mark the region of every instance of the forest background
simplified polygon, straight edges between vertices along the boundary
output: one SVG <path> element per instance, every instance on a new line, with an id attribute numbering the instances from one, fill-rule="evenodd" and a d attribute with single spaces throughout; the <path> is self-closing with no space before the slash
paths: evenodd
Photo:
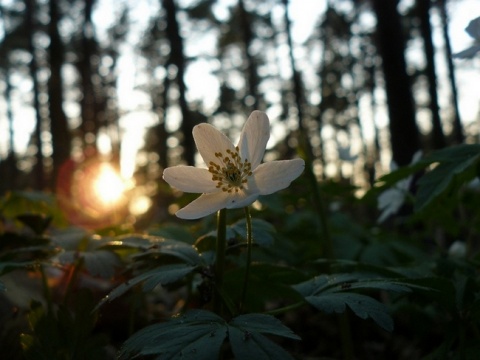
<path id="1" fill-rule="evenodd" d="M 478 180 L 480 166 L 478 77 L 479 71 L 480 9 L 474 0 L 338 0 L 217 0 L 0 0 L 0 350 L 8 359 L 132 359 L 132 354 L 163 357 L 237 358 L 314 359 L 477 359 L 480 351 L 480 208 Z M 184 221 L 173 214 L 196 197 L 169 186 L 162 179 L 163 169 L 185 164 L 202 166 L 191 132 L 196 125 L 209 121 L 235 142 L 252 110 L 263 110 L 270 117 L 271 135 L 263 161 L 280 159 L 306 165 L 302 174 L 286 188 L 298 170 L 278 174 L 270 167 L 265 195 L 241 211 L 223 209 L 198 221 Z M 198 179 L 190 179 L 184 190 L 203 190 Z M 256 139 L 254 123 L 244 134 Z M 231 166 L 222 173 L 232 179 Z"/>
<path id="2" fill-rule="evenodd" d="M 247 115 L 254 109 L 266 111 L 273 123 L 269 158 L 287 158 L 296 152 L 299 130 L 307 130 L 317 177 L 344 180 L 364 190 L 389 169 L 391 159 L 398 165 L 408 165 L 418 149 L 425 153 L 453 144 L 478 142 L 478 100 L 473 89 L 478 73 L 478 59 L 453 60 L 451 56 L 474 41 L 463 30 L 476 15 L 474 1 L 279 1 L 96 1 L 92 0 L 60 1 L 2 1 L 0 25 L 1 92 L 0 135 L 0 192 L 18 189 L 54 190 L 59 171 L 68 160 L 80 163 L 92 154 L 99 154 L 117 164 L 125 179 L 134 176 L 136 211 L 142 213 L 149 207 L 163 168 L 180 163 L 194 164 L 196 160 L 191 130 L 197 123 L 209 121 L 235 139 Z"/>

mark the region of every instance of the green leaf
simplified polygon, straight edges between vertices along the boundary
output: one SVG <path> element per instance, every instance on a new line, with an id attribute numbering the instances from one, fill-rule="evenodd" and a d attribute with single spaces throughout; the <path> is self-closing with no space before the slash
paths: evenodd
<path id="1" fill-rule="evenodd" d="M 232 350 L 236 359 L 244 360 L 253 359 L 278 359 L 282 360 L 293 359 L 291 355 L 278 345 L 261 334 L 267 334 L 279 336 L 296 340 L 301 338 L 294 333 L 273 316 L 262 314 L 245 314 L 237 317 L 232 320 L 229 325 L 229 339 L 232 346 Z"/>
<path id="2" fill-rule="evenodd" d="M 363 319 L 372 318 L 379 326 L 388 331 L 393 331 L 393 321 L 389 314 L 386 306 L 378 301 L 368 296 L 356 293 L 338 292 L 336 293 L 324 293 L 317 296 L 307 296 L 305 300 L 318 309 L 327 313 L 342 313 L 345 311 L 347 306 L 359 317 Z"/>
<path id="3" fill-rule="evenodd" d="M 131 248 L 144 251 L 135 257 L 139 257 L 164 254 L 175 257 L 193 265 L 200 264 L 202 260 L 195 246 L 179 241 L 166 239 L 159 237 L 151 236 L 130 235 L 124 236 L 118 238 L 114 241 L 107 243 L 108 248 Z"/>
<path id="4" fill-rule="evenodd" d="M 27 226 L 37 235 L 43 234 L 50 224 L 52 220 L 52 216 L 47 216 L 43 214 L 22 214 L 15 217 Z"/>
<path id="5" fill-rule="evenodd" d="M 174 318 L 167 322 L 149 326 L 137 332 L 124 343 L 120 351 L 119 359 L 131 359 L 139 356 L 148 355 L 158 355 L 155 359 L 182 359 L 203 360 L 218 359 L 221 346 L 227 335 L 227 328 L 223 319 L 215 314 L 211 312 L 203 310 L 192 310 L 181 316 Z"/>
<path id="6" fill-rule="evenodd" d="M 220 316 L 205 310 L 191 310 L 184 315 L 173 318 L 167 322 L 149 326 L 137 332 L 124 343 L 120 351 L 120 359 L 131 359 L 148 355 L 155 355 L 154 359 L 182 359 L 203 360 L 218 359 L 222 344 L 228 336 L 235 358 L 240 360 L 259 359 L 271 359 L 288 360 L 293 359 L 286 351 L 262 334 L 270 334 L 297 340 L 300 338 L 273 316 L 261 314 L 249 314 L 236 317 L 228 325 Z"/>
<path id="7" fill-rule="evenodd" d="M 431 291 L 431 288 L 421 285 L 413 283 L 408 279 L 371 278 L 371 275 L 365 274 L 354 273 L 346 274 L 322 275 L 292 287 L 305 297 L 305 300 L 319 310 L 329 313 L 341 313 L 345 311 L 347 306 L 359 317 L 363 319 L 370 317 L 380 326 L 388 331 L 393 331 L 393 321 L 389 314 L 386 306 L 373 298 L 368 296 L 350 291 L 355 290 L 369 290 L 369 289 L 400 292 L 410 292 L 413 288 L 427 291 Z"/>
<path id="8" fill-rule="evenodd" d="M 419 180 L 418 185 L 417 200 L 415 206 L 416 211 L 422 210 L 436 198 L 447 190 L 450 186 L 454 185 L 458 186 L 473 179 L 476 175 L 476 166 L 480 157 L 480 145 L 461 145 L 455 147 L 444 149 L 432 154 L 427 160 L 432 163 L 439 162 L 439 165 L 431 171 L 427 173 Z"/>
<path id="9" fill-rule="evenodd" d="M 264 314 L 251 313 L 253 314 L 246 314 L 235 317 L 230 323 L 230 325 L 241 329 L 247 331 L 275 335 L 296 340 L 300 340 L 300 337 L 293 332 L 289 328 L 282 324 L 282 322 L 273 316 Z"/>
<path id="10" fill-rule="evenodd" d="M 174 239 L 178 241 L 184 242 L 188 244 L 194 244 L 195 239 L 189 231 L 183 226 L 175 224 L 167 224 L 169 225 L 162 224 L 162 226 L 160 227 L 148 230 L 148 234 L 151 235 L 168 239 Z"/>
<path id="11" fill-rule="evenodd" d="M 252 219 L 252 235 L 254 243 L 259 245 L 265 247 L 273 245 L 274 241 L 275 231 L 276 233 L 275 227 L 269 223 L 263 220 L 259 219 Z M 231 229 L 239 236 L 243 239 L 246 239 L 247 236 L 246 231 L 246 221 L 247 220 L 243 219 L 231 225 Z"/>
<path id="12" fill-rule="evenodd" d="M 196 269 L 196 267 L 184 264 L 175 264 L 171 265 L 167 265 L 159 267 L 137 276 L 120 285 L 103 298 L 96 308 L 97 309 L 106 302 L 109 302 L 122 295 L 130 289 L 140 283 L 144 282 L 143 291 L 147 292 L 159 285 L 166 285 L 178 281 Z"/>
<path id="13" fill-rule="evenodd" d="M 251 332 L 233 327 L 229 327 L 229 338 L 235 359 L 240 360 L 249 360 L 253 359 L 258 360 L 269 360 L 273 359 L 278 360 L 293 360 L 294 358 L 286 351 L 278 345 L 261 334 L 257 332 Z"/>
<path id="14" fill-rule="evenodd" d="M 120 258 L 115 253 L 104 250 L 97 250 L 99 251 L 83 252 L 67 251 L 58 256 L 59 261 L 64 264 L 73 264 L 78 258 L 83 258 L 85 269 L 93 276 L 98 276 L 105 279 L 109 279 L 113 277 L 115 273 L 115 269 L 121 266 Z"/>

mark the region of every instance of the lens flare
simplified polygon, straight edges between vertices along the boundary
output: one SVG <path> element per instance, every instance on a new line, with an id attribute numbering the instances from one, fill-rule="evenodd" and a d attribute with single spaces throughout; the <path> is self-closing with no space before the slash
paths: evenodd
<path id="1" fill-rule="evenodd" d="M 125 220 L 129 212 L 130 191 L 133 187 L 130 181 L 123 179 L 118 168 L 115 164 L 96 156 L 92 156 L 80 162 L 71 160 L 64 165 L 59 174 L 57 185 L 57 196 L 59 204 L 70 223 L 87 228 L 98 229 L 120 224 Z"/>
<path id="2" fill-rule="evenodd" d="M 95 194 L 98 196 L 98 200 L 105 205 L 114 205 L 118 202 L 122 202 L 121 201 L 127 188 L 126 182 L 120 177 L 119 173 L 115 170 L 113 166 L 107 163 L 104 163 L 99 165 L 98 173 L 97 177 L 94 181 L 93 185 Z"/>

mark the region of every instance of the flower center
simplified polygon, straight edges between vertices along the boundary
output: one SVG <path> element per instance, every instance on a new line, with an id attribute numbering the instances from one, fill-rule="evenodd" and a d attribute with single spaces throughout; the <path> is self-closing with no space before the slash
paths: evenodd
<path id="1" fill-rule="evenodd" d="M 248 177 L 252 175 L 251 167 L 251 163 L 246 159 L 242 161 L 238 147 L 236 147 L 234 151 L 227 149 L 225 155 L 220 152 L 214 153 L 218 160 L 218 163 L 211 161 L 208 169 L 211 174 L 212 172 L 212 180 L 217 182 L 216 188 L 221 188 L 224 192 L 232 193 L 233 191 L 237 192 L 244 189 L 244 184 L 248 182 Z"/>

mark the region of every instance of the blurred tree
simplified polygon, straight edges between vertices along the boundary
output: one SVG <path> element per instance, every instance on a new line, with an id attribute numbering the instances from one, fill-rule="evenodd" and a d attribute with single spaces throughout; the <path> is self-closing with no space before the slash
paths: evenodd
<path id="1" fill-rule="evenodd" d="M 274 5 L 276 1 L 264 2 L 261 7 L 245 1 L 239 0 L 236 5 L 231 7 L 229 18 L 220 25 L 221 34 L 218 43 L 218 57 L 220 61 L 221 67 L 217 73 L 220 83 L 220 96 L 216 113 L 223 113 L 229 115 L 237 113 L 246 116 L 254 109 L 265 110 L 269 105 L 266 100 L 267 92 L 262 87 L 269 78 L 280 75 L 270 68 L 266 71 L 262 71 L 263 75 L 259 76 L 261 67 L 266 67 L 268 52 L 275 49 L 274 35 L 275 31 L 272 24 L 270 10 Z"/>
<path id="2" fill-rule="evenodd" d="M 382 64 L 385 81 L 385 87 L 388 105 L 389 123 L 392 158 L 398 166 L 408 165 L 415 154 L 420 148 L 419 133 L 416 121 L 415 109 L 410 80 L 406 72 L 405 49 L 405 42 L 400 17 L 397 11 L 398 0 L 387 1 L 373 0 L 373 7 L 377 20 L 376 38 L 380 55 L 382 59 Z"/>
<path id="3" fill-rule="evenodd" d="M 162 52 L 165 47 L 166 37 L 165 30 L 165 21 L 161 18 L 155 16 L 151 21 L 140 45 L 140 49 L 146 60 L 146 70 L 149 75 L 144 89 L 150 96 L 152 106 L 152 110 L 159 118 L 158 124 L 151 128 L 147 133 L 145 139 L 144 151 L 148 153 L 153 153 L 158 154 L 158 163 L 162 169 L 169 166 L 167 141 L 169 134 L 166 128 L 166 121 L 167 107 L 169 103 L 168 98 L 168 94 L 171 82 L 166 69 L 166 62 Z"/>
<path id="4" fill-rule="evenodd" d="M 165 11 L 166 21 L 165 33 L 170 45 L 170 50 L 166 64 L 167 71 L 171 74 L 175 74 L 174 78 L 178 89 L 178 103 L 182 116 L 181 129 L 182 133 L 183 157 L 187 164 L 194 165 L 195 159 L 194 160 L 196 149 L 195 144 L 191 135 L 193 128 L 196 124 L 195 118 L 189 108 L 186 98 L 186 92 L 187 90 L 185 82 L 186 60 L 184 52 L 184 44 L 180 29 L 180 25 L 177 19 L 177 6 L 174 0 L 162 0 L 162 5 Z"/>
<path id="5" fill-rule="evenodd" d="M 247 77 L 248 93 L 250 99 L 247 104 L 249 107 L 249 112 L 255 109 L 261 109 L 260 104 L 260 98 L 258 89 L 259 81 L 255 59 L 251 52 L 251 47 L 254 40 L 254 35 L 252 31 L 252 23 L 249 12 L 247 11 L 243 0 L 238 0 L 238 4 L 237 7 L 240 30 L 243 42 L 243 51 L 245 58 L 245 65 Z"/>
<path id="6" fill-rule="evenodd" d="M 40 95 L 40 86 L 37 75 L 38 69 L 36 52 L 34 40 L 35 32 L 36 28 L 35 19 L 36 0 L 25 0 L 25 22 L 28 33 L 28 51 L 31 57 L 29 64 L 30 74 L 33 85 L 33 104 L 35 111 L 35 130 L 33 136 L 36 147 L 36 159 L 33 171 L 35 184 L 34 188 L 38 190 L 43 190 L 46 185 L 45 180 L 46 176 L 45 174 L 42 138 L 41 134 L 42 130 L 43 119 L 41 115 Z"/>
<path id="7" fill-rule="evenodd" d="M 432 119 L 431 146 L 434 149 L 439 149 L 446 146 L 446 141 L 442 126 L 440 115 L 440 107 L 438 101 L 438 97 L 437 90 L 438 88 L 435 61 L 435 53 L 432 36 L 432 29 L 430 21 L 430 16 L 431 0 L 417 0 L 416 3 L 417 12 L 420 22 L 420 32 L 423 40 L 426 63 L 425 70 L 425 74 L 428 80 L 429 106 Z"/>
<path id="8" fill-rule="evenodd" d="M 453 111 L 453 119 L 452 123 L 453 127 L 452 134 L 453 142 L 457 144 L 463 143 L 464 139 L 464 134 L 458 104 L 457 83 L 456 85 L 455 72 L 453 62 L 448 25 L 448 19 L 446 7 L 446 0 L 437 0 L 437 4 L 439 8 L 441 17 L 441 24 L 444 42 L 445 42 L 445 56 L 448 69 L 448 75 L 451 92 L 451 100 Z"/>
<path id="9" fill-rule="evenodd" d="M 57 175 L 61 167 L 70 157 L 71 143 L 71 136 L 67 122 L 67 118 L 63 109 L 63 103 L 64 95 L 63 91 L 62 68 L 65 53 L 64 48 L 59 31 L 59 23 L 62 16 L 59 10 L 57 0 L 49 0 L 49 13 L 50 17 L 48 25 L 48 33 L 50 40 L 50 44 L 48 50 L 49 55 L 50 75 L 48 81 L 48 92 L 50 124 L 50 128 L 52 139 L 52 153 L 53 167 L 51 184 L 53 185 L 56 180 Z"/>
<path id="10" fill-rule="evenodd" d="M 80 39 L 77 54 L 78 60 L 76 64 L 80 75 L 80 80 L 82 91 L 82 95 L 80 100 L 81 114 L 81 133 L 83 142 L 89 146 L 95 146 L 95 139 L 98 134 L 100 125 L 99 111 L 102 106 L 98 98 L 100 94 L 97 80 L 97 90 L 93 82 L 93 77 L 98 75 L 98 69 L 99 57 L 98 44 L 94 36 L 94 25 L 92 21 L 92 12 L 94 4 L 96 0 L 83 0 L 83 20 L 81 28 Z"/>

